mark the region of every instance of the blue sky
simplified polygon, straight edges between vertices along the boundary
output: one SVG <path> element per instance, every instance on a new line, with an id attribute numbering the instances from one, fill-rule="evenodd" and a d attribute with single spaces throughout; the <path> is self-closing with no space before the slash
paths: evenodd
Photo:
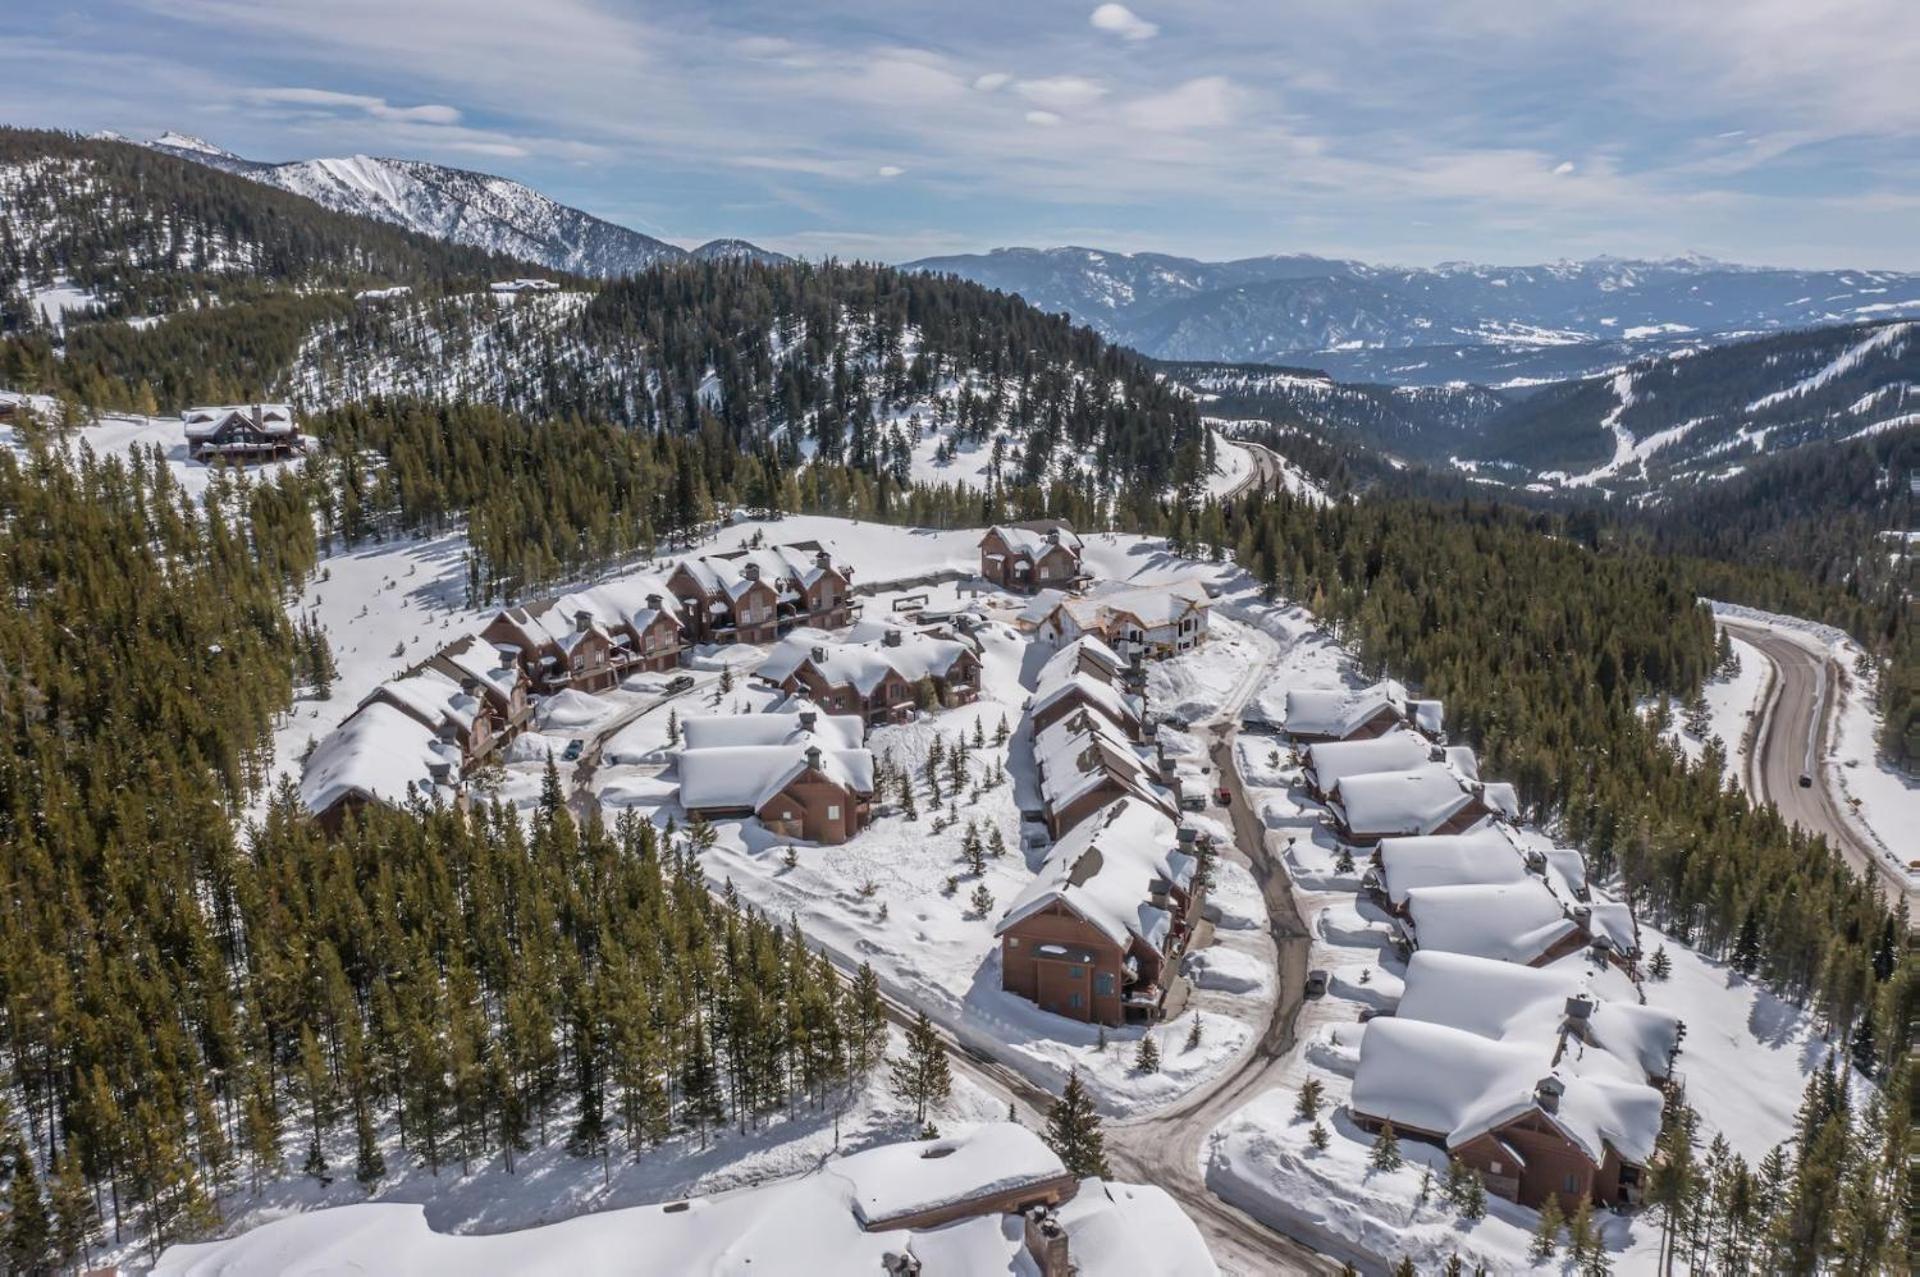
<path id="1" fill-rule="evenodd" d="M 1920 269 L 1920 7 L 1916 0 L 1362 0 L 1024 0 L 663 3 L 652 0 L 8 0 L 0 6 L 0 121 L 147 136 L 177 128 L 259 159 L 366 153 L 424 158 L 509 175 L 610 219 L 683 243 L 734 234 L 791 252 L 897 259 L 1011 244 L 1075 244 L 1212 257 L 1307 251 L 1418 265 L 1454 258 L 1509 263 L 1595 255 L 1665 256 L 1689 251 L 1762 263 Z"/>

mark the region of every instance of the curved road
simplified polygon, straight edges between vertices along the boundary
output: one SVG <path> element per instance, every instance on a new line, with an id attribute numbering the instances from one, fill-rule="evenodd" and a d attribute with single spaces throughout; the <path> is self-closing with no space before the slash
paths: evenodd
<path id="1" fill-rule="evenodd" d="M 1901 868 L 1843 815 L 1844 798 L 1835 792 L 1824 764 L 1832 715 L 1836 677 L 1825 655 L 1776 630 L 1722 616 L 1721 624 L 1760 652 L 1774 672 L 1755 722 L 1756 737 L 1747 759 L 1747 789 L 1756 801 L 1771 803 L 1788 822 L 1824 836 L 1854 869 L 1880 882 L 1895 900 L 1905 894 L 1910 906 L 1920 907 L 1920 897 Z M 1812 776 L 1812 786 L 1800 785 L 1801 775 Z"/>

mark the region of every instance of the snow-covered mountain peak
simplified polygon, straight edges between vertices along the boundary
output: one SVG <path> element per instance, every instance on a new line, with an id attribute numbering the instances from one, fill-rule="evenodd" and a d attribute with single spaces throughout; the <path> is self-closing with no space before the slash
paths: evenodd
<path id="1" fill-rule="evenodd" d="M 169 130 L 151 142 L 154 147 L 178 151 L 193 152 L 228 159 L 239 159 L 240 157 L 199 137 Z"/>

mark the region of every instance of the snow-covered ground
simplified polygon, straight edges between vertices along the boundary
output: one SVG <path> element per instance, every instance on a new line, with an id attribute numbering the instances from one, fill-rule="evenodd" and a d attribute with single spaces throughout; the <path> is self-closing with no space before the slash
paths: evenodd
<path id="1" fill-rule="evenodd" d="M 583 1215 L 718 1193 L 812 1173 L 827 1157 L 914 1137 L 919 1129 L 912 1104 L 894 1097 L 883 1065 L 842 1102 L 815 1111 L 802 1105 L 792 1117 L 776 1112 L 743 1133 L 736 1124 L 709 1131 L 703 1148 L 699 1135 L 685 1131 L 636 1155 L 621 1145 L 607 1161 L 571 1155 L 564 1146 L 574 1115 L 565 1108 L 549 1116 L 545 1142 L 517 1156 L 511 1173 L 498 1155 L 463 1166 L 456 1158 L 434 1174 L 423 1159 L 401 1148 L 397 1127 L 384 1127 L 380 1137 L 388 1174 L 370 1198 L 352 1176 L 356 1153 L 351 1123 L 345 1123 L 323 1150 L 335 1177 L 328 1186 L 296 1171 L 264 1185 L 257 1195 L 241 1187 L 224 1198 L 222 1236 L 230 1237 L 289 1215 L 370 1201 L 420 1204 L 428 1227 L 443 1234 L 495 1234 L 546 1225 Z M 944 1129 L 1006 1119 L 1007 1098 L 984 1090 L 956 1070 L 951 1099 L 929 1116 Z M 93 1252 L 96 1265 L 118 1263 L 131 1272 L 144 1271 L 153 1261 L 130 1239 L 126 1246 Z M 289 1128 L 282 1153 L 289 1168 L 304 1164 L 307 1135 Z M 896 1030 L 890 1037 L 889 1054 L 900 1055 L 905 1049 Z"/>
<path id="2" fill-rule="evenodd" d="M 1702 688 L 1708 711 L 1703 732 L 1695 732 L 1682 705 L 1670 705 L 1670 720 L 1662 736 L 1681 750 L 1690 763 L 1700 761 L 1707 741 L 1718 738 L 1723 748 L 1723 775 L 1726 780 L 1745 787 L 1747 757 L 1752 741 L 1750 733 L 1768 686 L 1768 661 L 1752 645 L 1734 636 L 1728 636 L 1739 664 L 1735 672 L 1710 678 Z M 1653 712 L 1658 703 L 1649 701 L 1641 706 L 1643 712 Z"/>
<path id="3" fill-rule="evenodd" d="M 1275 998 L 1274 959 L 1258 889 L 1242 867 L 1223 863 L 1210 899 L 1219 912 L 1214 945 L 1195 954 L 1193 1007 L 1152 1030 L 1136 1026 L 1106 1030 L 1054 1016 L 1001 989 L 995 922 L 1040 866 L 1047 844 L 1026 845 L 1016 794 L 1032 791 L 1031 746 L 1019 729 L 1029 683 L 1052 648 L 1032 646 L 1010 623 L 1025 601 L 999 594 L 966 595 L 958 582 L 879 592 L 864 601 L 868 619 L 887 616 L 902 595 L 926 593 L 932 609 L 977 603 L 993 620 L 981 628 L 983 689 L 977 703 L 872 731 L 868 744 L 876 756 L 917 772 L 937 734 L 950 749 L 961 736 L 987 742 L 973 753 L 968 787 L 937 812 L 921 796 L 917 821 L 894 811 L 895 794 L 881 794 L 875 823 L 844 845 L 799 847 L 795 865 L 785 863 L 790 840 L 771 836 L 756 820 L 718 820 L 716 846 L 705 856 L 710 879 L 778 917 L 794 912 L 812 938 L 849 963 L 870 962 L 891 994 L 933 1016 L 962 1039 L 1044 1083 L 1058 1085 L 1075 1068 L 1109 1111 L 1141 1112 L 1169 1103 L 1223 1071 L 1263 1030 Z M 845 548 L 857 583 L 904 579 L 948 567 L 969 571 L 977 564 L 977 531 L 935 532 L 799 518 L 730 528 L 718 540 L 727 546 L 761 531 L 769 541 L 823 537 Z M 605 810 L 636 807 L 660 821 L 680 816 L 663 712 L 642 715 L 608 745 L 608 762 L 595 782 Z M 1197 717 L 1222 701 L 1261 657 L 1258 636 L 1216 616 L 1214 641 L 1156 668 L 1152 677 L 1182 690 L 1182 704 Z M 1159 541 L 1099 536 L 1087 554 L 1099 573 L 1150 582 L 1210 569 L 1170 558 Z M 744 677 L 716 704 L 717 690 L 678 712 L 754 712 L 772 698 Z M 962 863 L 961 846 L 970 822 L 985 840 L 997 829 L 1006 848 L 976 880 Z M 1139 1037 L 1153 1033 L 1164 1063 L 1156 1074 L 1133 1068 Z M 978 912 L 969 901 L 976 886 L 985 885 L 995 906 Z M 1185 1047 L 1195 1014 L 1203 1020 L 1201 1046 Z M 994 744 L 1003 721 L 1011 734 L 1005 745 Z M 956 821 L 935 832 L 936 817 Z"/>
<path id="4" fill-rule="evenodd" d="M 1388 916 L 1359 895 L 1360 871 L 1339 872 L 1336 846 L 1316 806 L 1303 795 L 1293 751 L 1276 738 L 1246 735 L 1238 741 L 1238 762 L 1252 802 L 1283 844 L 1312 939 L 1310 965 L 1330 972 L 1329 994 L 1306 1004 L 1298 1024 L 1298 1045 L 1279 1070 L 1283 1084 L 1258 1096 L 1215 1129 L 1201 1157 L 1208 1183 L 1226 1198 L 1338 1257 L 1411 1257 L 1422 1272 L 1435 1270 L 1455 1252 L 1496 1272 L 1525 1271 L 1536 1213 L 1494 1197 L 1484 1220 L 1468 1222 L 1439 1195 L 1447 1163 L 1440 1150 L 1403 1138 L 1404 1168 L 1380 1173 L 1368 1164 L 1372 1139 L 1344 1113 L 1367 1025 L 1358 1020 L 1363 1010 L 1389 1011 L 1399 1003 L 1405 967 L 1388 945 Z M 1810 1015 L 1642 924 L 1643 951 L 1664 945 L 1673 966 L 1670 978 L 1639 987 L 1615 967 L 1596 968 L 1583 951 L 1562 959 L 1551 968 L 1585 976 L 1591 990 L 1606 1001 L 1638 1001 L 1675 1013 L 1688 1027 L 1676 1068 L 1709 1136 L 1719 1131 L 1751 1164 L 1788 1136 L 1804 1085 L 1830 1049 Z M 1284 649 L 1272 682 L 1255 703 L 1277 702 L 1286 688 L 1354 685 L 1362 681 L 1347 654 L 1297 610 L 1289 619 L 1275 610 Z M 1658 1245 L 1658 1223 L 1645 1214 L 1603 1218 L 1609 1256 L 1616 1272 L 1652 1272 Z M 1313 1150 L 1307 1135 L 1313 1123 L 1295 1115 L 1298 1086 L 1312 1076 L 1326 1089 L 1320 1117 L 1332 1137 L 1325 1152 Z M 1740 703 L 1755 694 L 1745 669 L 1708 696 L 1718 722 L 1743 721 Z M 1421 1201 L 1422 1170 L 1433 1172 L 1434 1192 Z"/>
<path id="5" fill-rule="evenodd" d="M 151 417 L 132 414 L 104 413 L 95 422 L 71 430 L 66 437 L 66 446 L 77 453 L 82 443 L 98 457 L 130 457 L 135 449 L 150 450 L 158 446 L 170 471 L 186 493 L 196 499 L 204 495 L 218 473 L 238 474 L 233 470 L 190 459 L 180 417 Z M 3 397 L 25 401 L 40 420 L 50 423 L 58 419 L 59 405 L 52 397 L 0 392 Z M 283 470 L 300 465 L 296 459 L 247 467 L 244 474 L 249 482 L 268 480 Z M 0 427 L 0 445 L 21 452 L 24 446 L 14 426 Z"/>

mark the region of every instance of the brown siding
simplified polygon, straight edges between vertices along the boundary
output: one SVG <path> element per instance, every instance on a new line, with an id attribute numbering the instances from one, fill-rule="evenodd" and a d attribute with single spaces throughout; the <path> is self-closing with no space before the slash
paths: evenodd
<path id="1" fill-rule="evenodd" d="M 824 844 L 842 844 L 860 831 L 864 821 L 864 805 L 861 798 L 816 772 L 807 772 L 762 806 L 757 814 L 768 828 L 781 835 Z M 829 813 L 835 807 L 840 814 L 836 817 Z"/>
<path id="2" fill-rule="evenodd" d="M 1124 951 L 1100 931 L 1058 904 L 1011 925 L 1001 938 L 1003 988 L 1035 1002 L 1042 1009 L 1082 1022 L 1118 1025 L 1124 1022 Z M 1045 943 L 1067 947 L 1071 955 L 1057 958 L 1043 957 L 1037 950 Z M 1074 994 L 1080 995 L 1080 1006 L 1073 1006 Z"/>
<path id="3" fill-rule="evenodd" d="M 911 1213 L 863 1221 L 863 1226 L 868 1233 L 898 1229 L 932 1229 L 963 1219 L 995 1215 L 1014 1214 L 1034 1205 L 1056 1206 L 1072 1198 L 1078 1192 L 1079 1182 L 1069 1173 L 1048 1179 Z"/>

